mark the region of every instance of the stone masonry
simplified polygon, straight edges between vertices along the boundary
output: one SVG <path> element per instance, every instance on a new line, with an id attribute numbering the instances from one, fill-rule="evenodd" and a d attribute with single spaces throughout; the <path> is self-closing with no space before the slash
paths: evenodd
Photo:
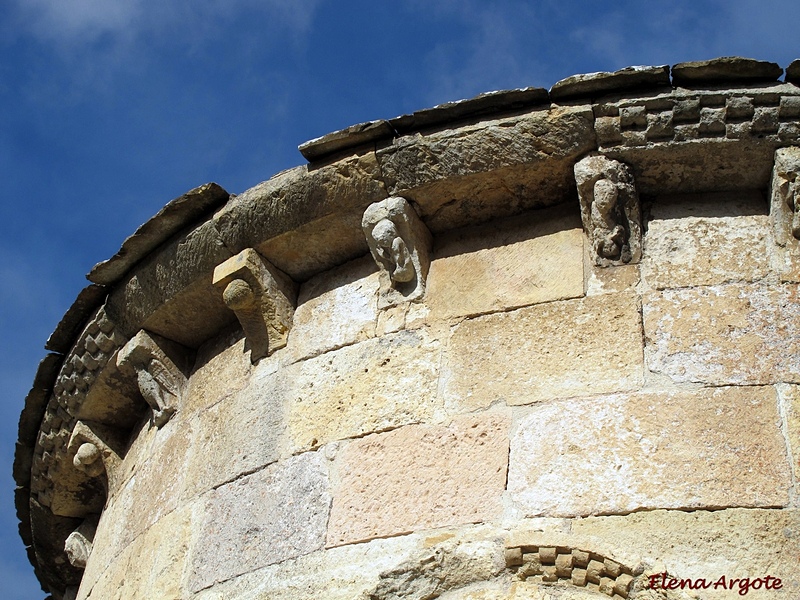
<path id="1" fill-rule="evenodd" d="M 391 119 L 360 124 L 301 145 L 308 162 L 235 196 L 210 183 L 173 200 L 87 276 L 91 280 L 52 335 L 22 413 L 14 469 L 20 532 L 37 575 L 52 600 L 162 599 L 425 600 L 760 599 L 800 598 L 800 237 L 800 61 L 787 67 L 749 59 L 725 59 L 572 76 L 551 87 L 494 92 Z"/>

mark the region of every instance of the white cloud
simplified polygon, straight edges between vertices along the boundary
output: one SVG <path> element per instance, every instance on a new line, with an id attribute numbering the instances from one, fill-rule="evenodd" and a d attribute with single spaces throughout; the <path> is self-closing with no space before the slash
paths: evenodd
<path id="1" fill-rule="evenodd" d="M 132 42 L 145 33 L 167 33 L 190 36 L 208 32 L 246 12 L 269 14 L 276 26 L 289 28 L 298 32 L 305 31 L 309 26 L 319 0 L 87 0 L 13 0 L 12 18 L 15 32 L 31 35 L 42 41 L 62 45 L 81 45 L 90 44 L 106 36 L 111 36 L 116 44 Z"/>

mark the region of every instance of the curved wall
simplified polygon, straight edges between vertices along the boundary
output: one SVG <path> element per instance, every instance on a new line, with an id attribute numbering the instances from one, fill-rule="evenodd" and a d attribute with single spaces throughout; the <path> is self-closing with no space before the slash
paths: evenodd
<path id="1" fill-rule="evenodd" d="M 92 281 L 48 342 L 49 350 L 23 412 L 15 471 L 23 536 L 42 581 L 59 598 L 367 598 L 673 598 L 794 597 L 799 593 L 800 517 L 797 494 L 800 447 L 800 309 L 797 304 L 800 244 L 793 234 L 800 167 L 800 88 L 772 73 L 777 66 L 741 59 L 665 68 L 640 69 L 571 78 L 546 91 L 529 89 L 498 93 L 332 134 L 300 147 L 310 162 L 234 197 L 212 183 L 175 200 L 89 275 Z M 684 589 L 661 589 L 674 578 L 684 579 Z M 696 592 L 699 580 L 718 584 Z"/>

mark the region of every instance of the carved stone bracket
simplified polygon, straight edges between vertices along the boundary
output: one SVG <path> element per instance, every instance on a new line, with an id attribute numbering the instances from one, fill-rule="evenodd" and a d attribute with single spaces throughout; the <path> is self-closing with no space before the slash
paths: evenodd
<path id="1" fill-rule="evenodd" d="M 293 320 L 297 295 L 297 286 L 291 278 L 266 260 L 252 248 L 248 248 L 216 267 L 213 276 L 213 285 L 221 290 L 225 304 L 234 312 L 242 327 L 250 347 L 251 359 L 253 363 L 286 345 Z"/>
<path id="2" fill-rule="evenodd" d="M 591 243 L 591 249 L 595 263 L 600 266 L 609 266 L 636 263 L 641 259 L 642 236 L 640 205 L 632 171 L 628 165 L 601 155 L 592 155 L 584 158 L 574 165 L 574 171 L 581 208 L 583 227 Z"/>
<path id="3" fill-rule="evenodd" d="M 96 532 L 97 524 L 97 519 L 94 517 L 85 519 L 82 524 L 67 537 L 64 549 L 70 564 L 79 569 L 85 569 L 90 554 L 92 550 L 93 540 Z"/>
<path id="4" fill-rule="evenodd" d="M 188 357 L 189 351 L 176 343 L 151 333 L 142 330 L 127 343 L 119 352 L 117 358 L 117 365 L 122 371 L 135 376 L 141 395 L 153 411 L 153 423 L 159 427 L 163 426 L 177 410 L 178 401 L 186 385 L 189 361 Z"/>
<path id="5" fill-rule="evenodd" d="M 800 147 L 787 147 L 776 150 L 774 166 L 771 184 L 771 203 L 770 214 L 776 241 L 781 246 L 786 246 L 800 239 Z"/>
<path id="6" fill-rule="evenodd" d="M 97 423 L 82 421 L 77 421 L 69 440 L 67 450 L 75 468 L 91 477 L 99 477 L 106 473 L 109 489 L 115 489 L 118 468 L 122 461 L 123 449 L 123 441 L 115 430 Z"/>
<path id="7" fill-rule="evenodd" d="M 432 245 L 432 237 L 428 229 L 408 202 L 403 197 L 391 197 L 368 206 L 363 216 L 362 225 L 370 251 L 380 270 L 381 283 L 379 305 L 382 308 L 405 301 L 417 300 L 424 295 Z"/>

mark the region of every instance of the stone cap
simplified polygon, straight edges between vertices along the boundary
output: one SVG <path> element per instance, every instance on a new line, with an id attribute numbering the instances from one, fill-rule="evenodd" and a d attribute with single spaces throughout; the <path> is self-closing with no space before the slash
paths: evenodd
<path id="1" fill-rule="evenodd" d="M 229 195 L 222 187 L 215 183 L 208 183 L 191 190 L 167 203 L 158 213 L 142 225 L 129 237 L 124 241 L 120 249 L 113 257 L 95 265 L 86 277 L 94 284 L 109 285 L 120 279 L 134 265 L 169 238 L 192 222 L 198 220 L 228 200 Z"/>
<path id="2" fill-rule="evenodd" d="M 551 100 L 564 100 L 576 98 L 595 97 L 614 92 L 650 89 L 670 86 L 669 67 L 665 66 L 634 66 L 613 72 L 600 72 L 570 76 L 554 84 L 550 91 Z"/>
<path id="3" fill-rule="evenodd" d="M 722 57 L 709 60 L 692 62 L 685 62 L 674 65 L 671 70 L 672 82 L 674 86 L 692 86 L 713 83 L 751 82 L 762 81 L 777 81 L 783 73 L 783 69 L 775 63 L 739 57 Z"/>

